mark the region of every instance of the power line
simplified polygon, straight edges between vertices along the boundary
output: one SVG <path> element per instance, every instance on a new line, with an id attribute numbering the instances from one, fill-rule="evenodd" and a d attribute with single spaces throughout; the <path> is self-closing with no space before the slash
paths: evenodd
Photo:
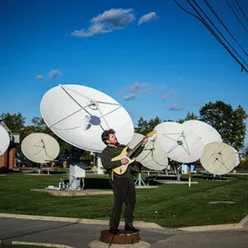
<path id="1" fill-rule="evenodd" d="M 247 22 L 248 22 L 248 19 L 241 7 L 239 3 L 238 4 L 238 0 L 235 0 L 237 5 L 238 5 L 238 6 L 240 10 L 244 16 Z"/>
<path id="2" fill-rule="evenodd" d="M 240 23 L 247 33 L 248 33 L 248 31 L 240 19 L 236 13 L 233 9 L 228 0 L 226 0 L 227 3 L 233 13 L 236 17 L 239 23 Z"/>
<path id="3" fill-rule="evenodd" d="M 214 36 L 217 40 L 222 43 L 224 47 L 230 51 L 237 61 L 239 61 L 240 65 L 242 66 L 240 62 L 229 49 L 220 38 L 215 32 L 204 19 L 194 6 L 193 7 L 192 3 L 188 0 L 187 1 L 204 22 L 204 24 L 210 31 L 211 29 L 212 34 L 214 34 Z M 237 55 L 244 63 L 248 66 L 248 65 L 244 60 L 238 53 L 230 44 L 218 29 L 208 17 L 197 3 L 193 0 L 193 1 L 200 10 L 204 15 L 207 19 L 213 26 L 221 36 L 227 43 Z"/>
<path id="4" fill-rule="evenodd" d="M 248 65 L 245 61 L 238 53 L 228 41 L 218 29 L 210 19 L 204 12 L 201 7 L 197 4 L 195 0 L 192 1 L 195 3 L 195 4 L 200 10 L 207 19 L 217 31 L 219 34 L 226 42 L 232 49 L 243 62 L 248 66 Z M 198 14 L 203 20 L 205 19 L 201 16 L 201 15 L 193 6 L 189 1 L 190 0 L 187 0 L 187 1 Z M 211 28 L 207 23 L 208 26 L 207 27 L 208 29 Z"/>
<path id="5" fill-rule="evenodd" d="M 208 2 L 209 1 L 205 0 L 204 1 L 206 4 L 210 9 L 216 17 L 221 23 L 226 30 L 230 35 L 236 42 L 242 51 L 248 56 L 247 52 L 245 51 L 235 38 L 231 33 L 224 23 L 223 23 L 219 17 Z"/>
<path id="6" fill-rule="evenodd" d="M 187 13 L 193 16 L 202 22 L 202 20 L 197 16 L 193 14 L 187 10 L 175 0 L 173 0 L 177 5 Z"/>
<path id="7" fill-rule="evenodd" d="M 247 73 L 248 71 L 245 67 L 238 59 L 233 53 L 220 38 L 216 33 L 209 25 L 204 19 L 194 6 L 187 0 L 187 1 L 198 15 L 199 16 L 197 16 L 193 14 L 187 10 L 181 5 L 176 1 L 178 0 L 173 0 L 177 5 L 187 13 L 193 16 L 203 23 L 203 25 L 207 27 L 207 28 L 210 32 L 217 40 L 221 45 L 225 47 L 225 48 L 233 58 L 241 67 L 241 71 L 245 70 Z"/>

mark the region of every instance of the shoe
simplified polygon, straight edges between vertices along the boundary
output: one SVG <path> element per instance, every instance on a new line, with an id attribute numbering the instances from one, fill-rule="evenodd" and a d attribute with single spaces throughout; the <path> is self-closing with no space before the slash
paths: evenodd
<path id="1" fill-rule="evenodd" d="M 133 223 L 126 223 L 125 226 L 125 231 L 127 231 L 131 232 L 129 231 L 134 232 L 139 232 L 140 230 L 141 229 L 137 229 L 131 224 Z"/>
<path id="2" fill-rule="evenodd" d="M 119 229 L 115 229 L 111 227 L 110 226 L 109 232 L 115 235 L 119 235 L 120 234 L 120 230 Z"/>

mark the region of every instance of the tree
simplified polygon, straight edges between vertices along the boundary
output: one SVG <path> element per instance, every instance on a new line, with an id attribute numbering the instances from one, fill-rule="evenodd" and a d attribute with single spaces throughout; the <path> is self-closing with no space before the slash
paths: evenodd
<path id="1" fill-rule="evenodd" d="M 156 117 L 152 119 L 151 119 L 148 121 L 146 120 L 142 117 L 140 117 L 140 119 L 138 121 L 137 127 L 135 127 L 135 132 L 139 133 L 140 134 L 147 135 L 149 132 L 153 131 L 156 126 L 162 122 L 159 118 L 160 117 Z"/>
<path id="2" fill-rule="evenodd" d="M 176 122 L 181 124 L 185 122 L 185 121 L 192 120 L 198 120 L 198 117 L 192 112 L 193 113 L 188 112 L 185 118 L 186 119 L 178 119 Z M 171 119 L 170 121 L 172 121 Z"/>
<path id="3" fill-rule="evenodd" d="M 36 128 L 34 126 L 30 125 L 26 126 L 25 126 L 23 131 L 22 134 L 22 140 L 27 136 L 31 134 L 36 132 Z"/>
<path id="4" fill-rule="evenodd" d="M 198 119 L 198 115 L 197 117 L 192 111 L 192 113 L 188 112 L 186 116 L 185 121 L 192 120 L 197 120 Z"/>
<path id="5" fill-rule="evenodd" d="M 23 131 L 25 127 L 25 117 L 23 117 L 21 113 L 18 112 L 17 114 L 3 113 L 0 116 L 0 120 L 1 118 L 10 130 L 11 132 L 16 133 L 22 134 Z"/>
<path id="6" fill-rule="evenodd" d="M 35 126 L 36 132 L 43 132 L 49 134 L 47 133 L 51 134 L 52 132 L 48 127 L 43 119 L 43 118 L 38 117 L 34 117 L 32 120 L 32 121 L 34 128 Z"/>
<path id="7" fill-rule="evenodd" d="M 232 106 L 221 101 L 218 101 L 214 103 L 210 102 L 204 105 L 200 110 L 200 120 L 204 121 L 214 127 L 220 134 L 222 138 L 223 142 L 224 142 L 232 146 L 239 151 L 243 147 L 246 130 L 245 120 L 248 117 L 244 109 L 240 106 L 235 110 L 233 110 Z"/>
<path id="8" fill-rule="evenodd" d="M 244 143 L 246 132 L 246 125 L 245 121 L 248 116 L 245 110 L 239 105 L 237 109 L 234 112 L 234 117 L 233 130 L 236 135 L 235 135 L 231 141 L 231 145 L 234 147 L 244 148 Z"/>

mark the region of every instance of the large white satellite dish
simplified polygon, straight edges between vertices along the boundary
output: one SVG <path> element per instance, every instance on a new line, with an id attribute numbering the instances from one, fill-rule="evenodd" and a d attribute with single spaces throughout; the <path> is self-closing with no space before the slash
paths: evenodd
<path id="1" fill-rule="evenodd" d="M 159 145 L 155 142 L 157 140 L 152 137 L 147 139 L 149 140 L 148 141 L 146 145 L 141 154 L 135 159 L 139 162 L 144 166 L 150 169 L 155 170 L 159 170 L 157 171 L 164 170 L 168 165 L 168 159 L 164 151 L 161 150 Z M 134 135 L 131 141 L 128 145 L 131 149 L 142 140 L 145 136 L 141 134 L 137 133 L 134 133 Z"/>
<path id="2" fill-rule="evenodd" d="M 59 154 L 60 149 L 59 146 L 58 142 L 51 136 L 44 133 L 34 133 L 25 137 L 21 144 L 21 149 L 24 155 L 30 160 L 37 163 L 46 163 L 55 159 Z"/>
<path id="3" fill-rule="evenodd" d="M 5 153 L 5 152 L 8 148 L 10 143 L 10 140 L 9 135 L 5 128 L 1 125 L 0 126 L 0 156 Z"/>
<path id="4" fill-rule="evenodd" d="M 132 149 L 146 136 L 135 132 L 133 135 L 133 136 L 130 142 L 129 141 L 128 146 L 131 150 Z"/>
<path id="5" fill-rule="evenodd" d="M 48 126 L 57 136 L 74 146 L 86 150 L 99 153 L 104 149 L 105 145 L 100 138 L 103 131 L 111 128 L 115 130 L 119 143 L 126 144 L 131 140 L 134 133 L 134 126 L 131 118 L 127 112 L 119 103 L 109 96 L 95 89 L 79 85 L 68 84 L 66 85 L 60 85 L 53 88 L 46 92 L 42 99 L 40 108 L 43 119 Z"/>
<path id="6" fill-rule="evenodd" d="M 201 156 L 203 152 L 203 148 L 204 146 L 199 136 L 195 134 L 191 129 L 183 130 L 183 125 L 178 123 L 172 122 L 164 122 L 159 124 L 154 128 L 157 132 L 157 140 L 161 148 L 161 149 L 165 151 L 167 156 L 172 159 L 179 162 L 186 163 L 194 162 L 198 160 Z"/>
<path id="7" fill-rule="evenodd" d="M 190 121 L 186 121 L 181 125 L 183 125 L 183 129 L 187 131 L 188 130 L 193 130 L 194 133 L 200 137 L 202 143 L 205 145 L 212 142 L 222 142 L 222 140 L 221 136 L 215 128 L 214 128 L 210 125 L 202 121 L 196 120 L 188 120 Z"/>
<path id="8" fill-rule="evenodd" d="M 222 142 L 213 142 L 208 144 L 204 147 L 203 154 L 200 159 L 202 166 L 208 171 L 213 174 L 222 175 L 230 172 L 236 165 L 236 156 L 235 152 L 233 148 L 227 144 Z"/>

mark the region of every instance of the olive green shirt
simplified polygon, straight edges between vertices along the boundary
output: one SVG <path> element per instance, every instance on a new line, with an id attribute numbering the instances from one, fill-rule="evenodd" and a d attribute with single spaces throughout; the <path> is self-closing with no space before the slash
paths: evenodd
<path id="1" fill-rule="evenodd" d="M 118 143 L 116 147 L 108 146 L 107 145 L 100 155 L 102 164 L 104 168 L 105 169 L 106 169 L 108 173 L 113 169 L 118 167 L 122 165 L 121 162 L 121 160 L 115 161 L 111 161 L 111 159 L 119 155 L 126 146 L 119 144 Z M 143 151 L 143 147 L 141 146 L 133 153 L 132 157 L 136 157 Z M 131 166 L 128 166 L 127 173 L 130 172 L 129 167 Z"/>

